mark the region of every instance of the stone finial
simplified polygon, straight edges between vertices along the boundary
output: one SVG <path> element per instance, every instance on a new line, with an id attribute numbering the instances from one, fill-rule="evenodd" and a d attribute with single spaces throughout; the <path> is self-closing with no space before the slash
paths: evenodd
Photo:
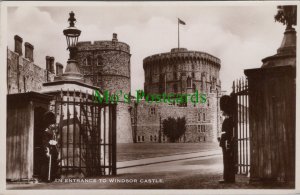
<path id="1" fill-rule="evenodd" d="M 287 29 L 291 29 L 292 27 L 292 25 L 297 25 L 297 6 L 295 5 L 285 5 L 283 6 L 277 6 L 278 10 L 276 15 L 275 16 L 274 15 L 275 21 L 285 24 L 283 25 L 287 25 Z"/>
<path id="2" fill-rule="evenodd" d="M 263 68 L 267 68 L 279 66 L 289 66 L 296 67 L 296 32 L 292 25 L 296 25 L 297 23 L 297 7 L 295 6 L 278 6 L 278 11 L 276 15 L 275 16 L 275 21 L 282 23 L 287 26 L 280 46 L 277 50 L 277 54 L 262 59 L 263 64 L 261 67 Z"/>

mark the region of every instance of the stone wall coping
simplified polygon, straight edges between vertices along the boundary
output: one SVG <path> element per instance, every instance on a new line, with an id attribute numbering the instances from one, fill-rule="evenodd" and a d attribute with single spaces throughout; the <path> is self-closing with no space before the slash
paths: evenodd
<path id="1" fill-rule="evenodd" d="M 104 49 L 111 49 L 124 51 L 129 53 L 130 51 L 130 46 L 126 43 L 122 42 L 110 41 L 95 41 L 93 42 L 89 41 L 85 41 L 83 42 L 78 42 L 77 45 L 78 51 L 85 50 L 87 49 L 83 48 L 84 47 L 91 47 L 92 51 L 94 49 L 106 50 Z"/>
<path id="2" fill-rule="evenodd" d="M 25 47 L 30 47 L 28 48 L 34 49 L 34 46 L 28 42 L 25 42 L 24 46 L 25 44 Z"/>
<path id="3" fill-rule="evenodd" d="M 205 52 L 197 51 L 193 51 L 187 50 L 189 51 L 170 52 L 155 54 L 144 58 L 143 62 L 144 64 L 153 62 L 176 59 L 177 58 L 181 58 L 185 60 L 189 59 L 190 60 L 200 60 L 201 58 L 203 59 L 212 61 L 216 63 L 220 66 L 221 60 L 218 58 L 212 55 Z"/>

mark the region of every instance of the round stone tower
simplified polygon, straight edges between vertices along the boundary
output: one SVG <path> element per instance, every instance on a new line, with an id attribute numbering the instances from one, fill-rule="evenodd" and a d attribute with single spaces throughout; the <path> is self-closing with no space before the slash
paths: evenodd
<path id="1" fill-rule="evenodd" d="M 130 113 L 130 109 L 129 104 L 123 102 L 124 93 L 129 93 L 131 89 L 130 74 L 130 48 L 128 44 L 118 41 L 116 33 L 113 33 L 113 37 L 111 41 L 95 41 L 94 43 L 90 42 L 78 42 L 77 47 L 77 53 L 76 57 L 81 71 L 85 78 L 90 80 L 94 85 L 98 87 L 104 92 L 107 90 L 110 93 L 120 93 L 122 90 L 122 94 L 120 97 L 120 101 L 117 107 L 117 143 L 129 143 L 133 141 L 132 136 L 131 120 Z"/>
<path id="2" fill-rule="evenodd" d="M 190 94 L 198 92 L 199 95 L 206 95 L 206 102 L 202 103 L 194 104 L 188 101 L 187 104 L 177 104 L 170 105 L 160 104 L 160 116 L 165 118 L 172 117 L 179 117 L 175 114 L 180 107 L 180 113 L 185 113 L 187 129 L 185 135 L 185 142 L 216 141 L 221 129 L 221 125 L 222 119 L 219 107 L 219 97 L 221 94 L 221 83 L 219 77 L 220 66 L 221 60 L 205 52 L 187 50 L 186 48 L 174 48 L 169 52 L 152 55 L 143 59 L 143 66 L 145 74 L 145 81 L 144 86 L 145 96 L 152 94 L 172 94 Z"/>
<path id="3" fill-rule="evenodd" d="M 209 54 L 204 52 L 194 51 L 190 51 L 184 48 L 176 48 L 171 50 L 171 52 L 163 53 L 158 54 L 150 56 L 144 59 L 143 63 L 143 67 L 145 72 L 145 78 L 144 89 L 146 94 L 149 93 L 189 93 L 195 90 L 205 93 L 210 93 L 218 89 L 220 92 L 220 87 L 221 83 L 219 77 L 220 63 L 219 59 Z"/>

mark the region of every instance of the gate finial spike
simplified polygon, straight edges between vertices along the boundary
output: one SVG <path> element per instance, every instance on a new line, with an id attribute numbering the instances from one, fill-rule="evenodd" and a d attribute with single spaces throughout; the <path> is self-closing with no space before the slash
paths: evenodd
<path id="1" fill-rule="evenodd" d="M 235 81 L 233 81 L 232 88 L 234 94 L 235 92 Z"/>
<path id="2" fill-rule="evenodd" d="M 242 84 L 241 87 L 243 91 L 244 89 L 244 78 L 242 76 Z"/>

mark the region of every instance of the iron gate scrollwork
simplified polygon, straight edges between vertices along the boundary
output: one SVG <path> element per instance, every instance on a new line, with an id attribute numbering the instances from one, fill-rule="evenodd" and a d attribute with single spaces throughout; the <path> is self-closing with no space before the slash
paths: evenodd
<path id="1" fill-rule="evenodd" d="M 250 137 L 249 126 L 249 108 L 248 83 L 249 82 L 243 78 L 233 82 L 233 89 L 232 96 L 234 99 L 234 116 L 233 114 L 234 122 L 234 127 L 235 149 L 234 155 L 235 153 L 235 161 L 237 174 L 249 174 L 250 168 L 250 142 L 249 135 Z"/>
<path id="2" fill-rule="evenodd" d="M 60 175 L 63 176 L 84 177 L 89 176 L 116 175 L 116 104 L 100 104 L 94 100 L 94 96 L 85 93 L 73 91 L 61 91 L 55 102 L 55 111 L 58 121 L 58 142 Z"/>

